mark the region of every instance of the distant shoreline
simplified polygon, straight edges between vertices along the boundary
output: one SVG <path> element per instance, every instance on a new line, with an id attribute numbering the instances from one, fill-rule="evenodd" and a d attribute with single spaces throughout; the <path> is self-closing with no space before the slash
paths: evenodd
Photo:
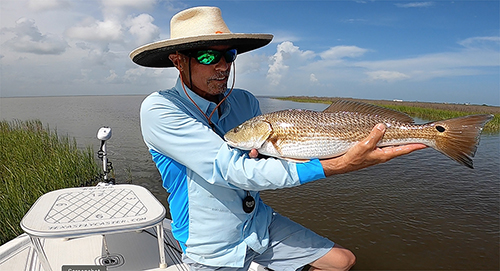
<path id="1" fill-rule="evenodd" d="M 285 97 L 269 97 L 274 99 L 287 100 L 300 102 L 321 103 L 329 104 L 333 101 L 338 100 L 350 100 L 373 104 L 379 105 L 400 106 L 408 106 L 426 108 L 442 110 L 457 111 L 475 113 L 479 113 L 500 114 L 500 106 L 480 105 L 465 104 L 445 103 L 421 102 L 412 101 L 392 100 L 380 100 L 358 99 L 353 98 L 331 97 L 291 96 Z"/>
<path id="2" fill-rule="evenodd" d="M 378 100 L 362 99 L 338 97 L 327 97 L 305 96 L 287 96 L 283 97 L 277 96 L 262 96 L 260 95 L 256 97 L 262 97 L 274 99 L 288 100 L 292 101 L 314 103 L 321 103 L 328 104 L 332 101 L 341 99 L 342 100 L 351 100 L 374 104 L 381 105 L 403 105 L 445 110 L 456 110 L 466 112 L 481 112 L 493 114 L 500 114 L 500 106 L 468 104 L 448 103 L 423 102 L 395 100 Z M 62 98 L 66 97 L 70 98 L 77 97 L 87 97 L 102 96 L 106 97 L 115 96 L 139 96 L 146 97 L 151 93 L 147 93 L 145 94 L 134 94 L 112 95 L 67 95 L 45 96 L 18 96 L 0 97 L 0 99 L 36 98 Z"/>

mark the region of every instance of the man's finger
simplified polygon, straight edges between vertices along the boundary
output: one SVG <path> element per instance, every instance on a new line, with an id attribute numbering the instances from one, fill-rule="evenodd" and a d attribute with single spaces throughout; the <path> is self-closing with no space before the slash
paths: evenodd
<path id="1" fill-rule="evenodd" d="M 257 150 L 256 149 L 252 149 L 251 151 L 250 149 L 249 156 L 251 158 L 257 158 L 259 154 Z"/>
<path id="2" fill-rule="evenodd" d="M 364 144 L 365 145 L 372 147 L 370 148 L 375 148 L 378 142 L 383 138 L 386 128 L 386 127 L 384 124 L 380 123 L 373 128 L 369 136 L 365 139 Z"/>
<path id="3" fill-rule="evenodd" d="M 391 159 L 395 157 L 408 154 L 414 151 L 422 149 L 427 148 L 427 146 L 423 144 L 417 143 L 413 143 L 415 144 L 408 144 L 399 146 L 395 146 L 390 148 L 382 148 L 385 154 L 391 156 Z"/>

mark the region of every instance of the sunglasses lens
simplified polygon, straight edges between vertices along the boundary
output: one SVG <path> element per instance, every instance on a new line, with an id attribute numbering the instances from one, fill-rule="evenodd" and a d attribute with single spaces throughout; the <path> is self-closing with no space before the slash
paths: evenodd
<path id="1" fill-rule="evenodd" d="M 204 50 L 202 51 L 198 51 L 197 54 L 196 58 L 199 63 L 201 64 L 208 65 L 219 62 L 222 55 L 222 53 L 218 51 L 208 50 Z"/>
<path id="2" fill-rule="evenodd" d="M 236 58 L 237 53 L 236 49 L 232 49 L 225 52 L 222 52 L 214 50 L 202 50 L 197 52 L 196 55 L 196 60 L 201 64 L 208 65 L 215 64 L 219 62 L 223 55 L 227 63 L 229 63 L 233 62 Z"/>
<path id="3" fill-rule="evenodd" d="M 226 51 L 224 56 L 227 63 L 233 63 L 231 62 L 235 61 L 237 55 L 237 51 L 236 49 L 233 49 Z"/>

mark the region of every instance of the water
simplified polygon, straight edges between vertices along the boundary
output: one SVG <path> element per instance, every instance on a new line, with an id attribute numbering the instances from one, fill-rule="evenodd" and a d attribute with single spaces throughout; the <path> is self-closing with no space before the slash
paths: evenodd
<path id="1" fill-rule="evenodd" d="M 434 270 L 438 269 L 455 270 L 499 270 L 500 214 L 500 135 L 483 135 L 475 159 L 475 169 L 471 170 L 462 166 L 433 150 L 425 149 L 380 165 L 352 173 L 332 177 L 294 188 L 262 192 L 262 198 L 277 211 L 352 250 L 357 256 L 356 270 Z M 105 124 L 113 128 L 113 136 L 108 142 L 109 155 L 115 169 L 118 182 L 130 182 L 147 187 L 165 205 L 167 194 L 161 186 L 160 177 L 141 138 L 139 122 L 139 106 L 144 96 L 84 96 L 77 97 L 0 98 L 0 118 L 8 120 L 17 119 L 24 120 L 39 119 L 60 134 L 76 138 L 80 147 L 92 145 L 96 152 L 100 143 L 95 137 L 98 129 Z M 299 108 L 321 110 L 327 105 L 299 103 L 259 98 L 263 113 L 288 108 Z"/>

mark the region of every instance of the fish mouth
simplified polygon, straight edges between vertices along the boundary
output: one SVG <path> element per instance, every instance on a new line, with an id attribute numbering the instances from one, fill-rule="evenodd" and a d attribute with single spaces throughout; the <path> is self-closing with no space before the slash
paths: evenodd
<path id="1" fill-rule="evenodd" d="M 243 150 L 250 150 L 253 148 L 250 148 L 243 146 L 237 142 L 225 139 L 227 145 L 231 146 L 229 147 L 237 148 Z"/>
<path id="2" fill-rule="evenodd" d="M 237 147 L 237 143 L 230 140 L 228 140 L 225 138 L 226 143 L 230 146 L 233 147 Z"/>

